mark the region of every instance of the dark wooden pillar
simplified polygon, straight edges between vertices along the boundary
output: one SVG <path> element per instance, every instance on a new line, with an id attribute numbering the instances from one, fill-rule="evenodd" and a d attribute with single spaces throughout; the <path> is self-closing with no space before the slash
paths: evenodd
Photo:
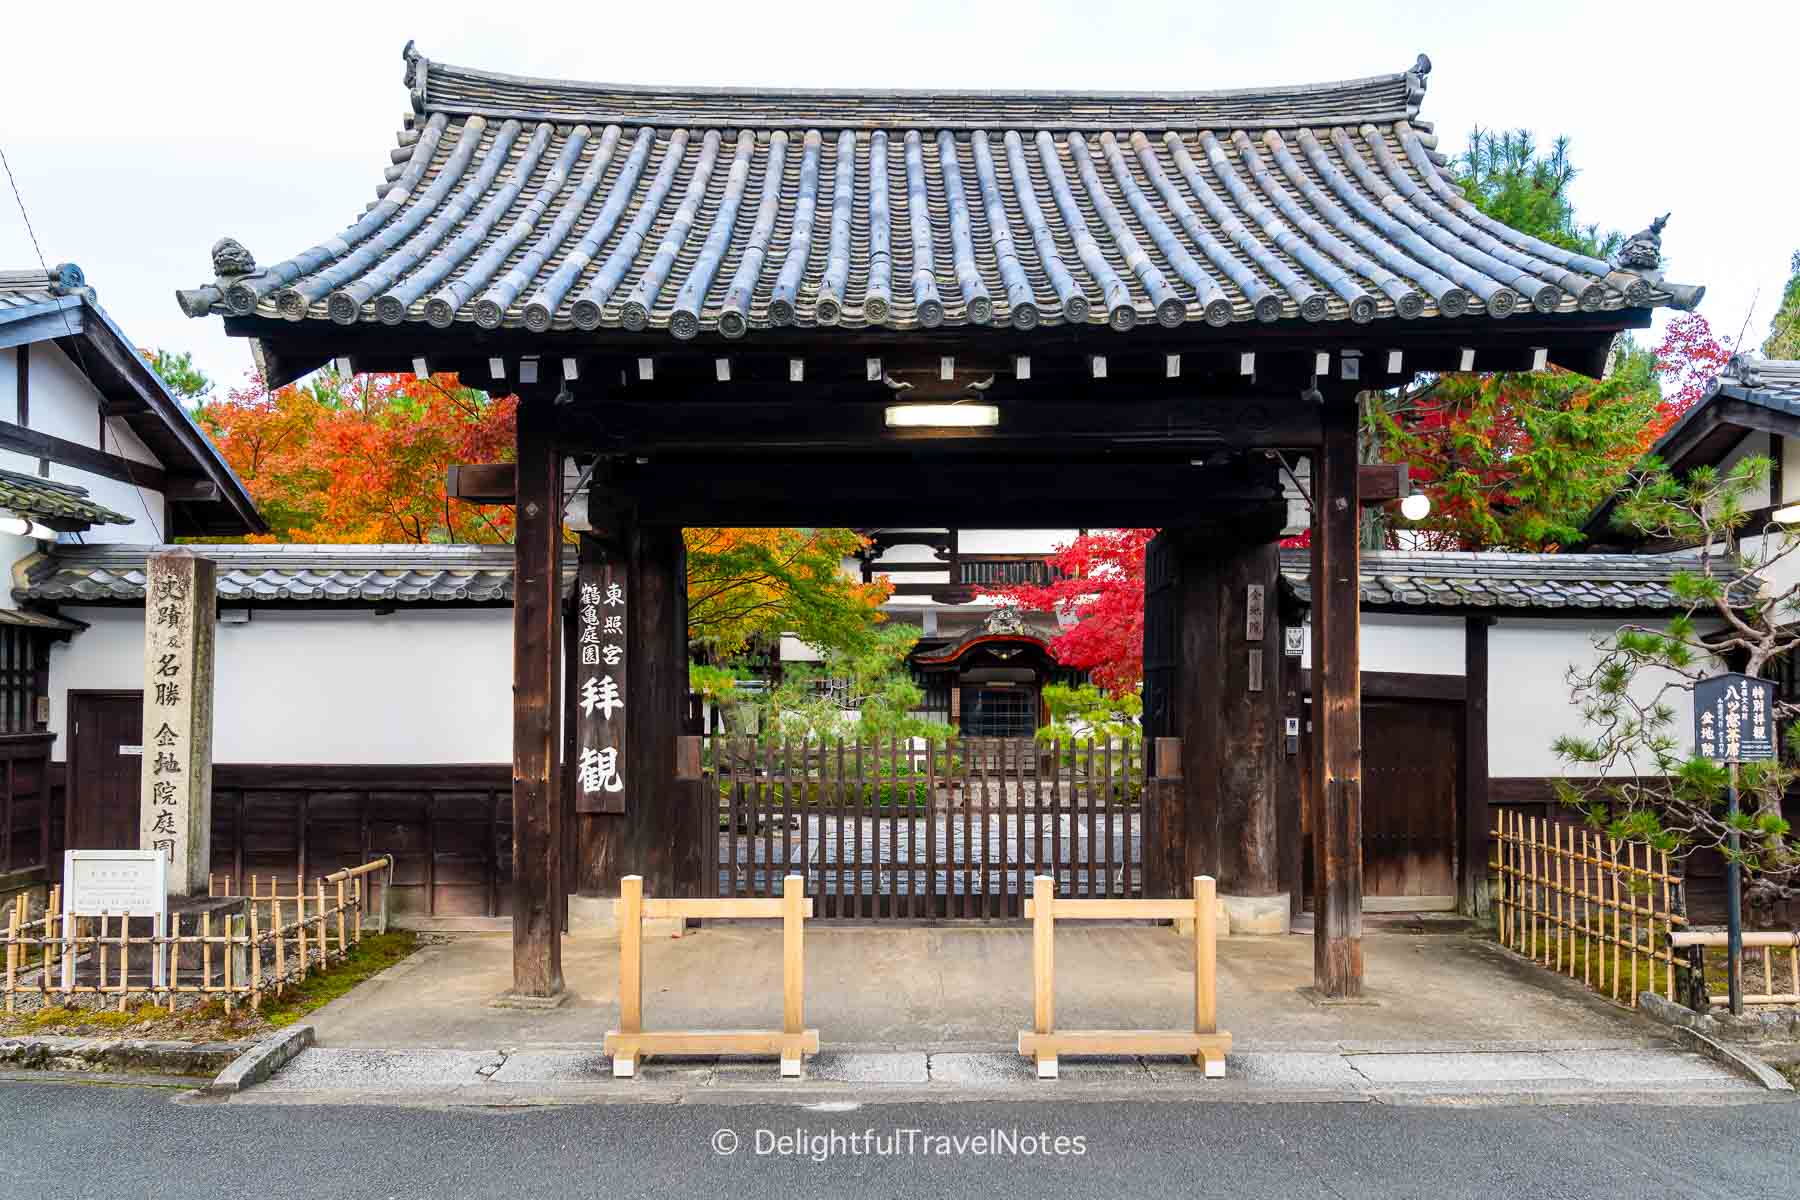
<path id="1" fill-rule="evenodd" d="M 1315 988 L 1327 998 L 1353 998 L 1362 992 L 1364 968 L 1362 950 L 1362 833 L 1359 602 L 1358 408 L 1351 396 L 1335 394 L 1323 405 L 1323 443 L 1313 478 L 1314 506 L 1311 554 L 1315 757 L 1310 805 L 1314 852 L 1315 939 Z"/>
<path id="2" fill-rule="evenodd" d="M 1299 654 L 1287 654 L 1284 649 L 1281 659 L 1281 712 L 1282 720 L 1279 781 L 1276 802 L 1279 854 L 1278 887 L 1289 895 L 1291 921 L 1303 916 L 1305 885 L 1303 876 L 1304 854 L 1304 809 L 1307 774 L 1303 769 L 1304 748 L 1309 744 L 1304 734 L 1309 712 L 1302 698 L 1302 669 Z M 1296 605 L 1295 610 L 1283 613 L 1283 628 L 1299 632 L 1302 619 Z M 1290 721 L 1295 732 L 1295 751 L 1289 752 L 1287 731 Z"/>
<path id="3" fill-rule="evenodd" d="M 1146 572 L 1146 730 L 1156 736 L 1180 737 L 1180 785 L 1169 792 L 1182 800 L 1173 835 L 1184 853 L 1176 882 L 1204 873 L 1218 878 L 1220 895 L 1237 898 L 1273 896 L 1280 890 L 1276 803 L 1280 781 L 1281 685 L 1278 534 L 1283 516 L 1279 511 L 1258 509 L 1214 526 L 1164 529 L 1155 547 L 1156 570 Z"/>
<path id="4" fill-rule="evenodd" d="M 1477 616 L 1467 618 L 1465 638 L 1465 723 L 1463 732 L 1460 907 L 1465 916 L 1480 917 L 1487 912 L 1488 838 L 1490 826 L 1488 713 L 1489 697 L 1489 629 L 1493 618 Z"/>
<path id="5" fill-rule="evenodd" d="M 522 396 L 517 419 L 517 515 L 515 539 L 513 792 L 513 991 L 520 996 L 551 997 L 563 992 L 560 937 L 565 898 L 561 874 L 563 797 L 559 784 L 560 689 L 561 529 L 560 456 L 556 443 L 551 398 L 547 395 Z"/>
<path id="6" fill-rule="evenodd" d="M 632 524 L 625 537 L 631 601 L 626 622 L 633 664 L 626 696 L 629 719 L 625 740 L 628 776 L 623 840 L 617 863 L 621 872 L 643 874 L 648 895 L 662 897 L 693 895 L 699 852 L 685 788 L 676 786 L 677 740 L 682 732 L 688 682 L 685 544 L 679 527 Z"/>

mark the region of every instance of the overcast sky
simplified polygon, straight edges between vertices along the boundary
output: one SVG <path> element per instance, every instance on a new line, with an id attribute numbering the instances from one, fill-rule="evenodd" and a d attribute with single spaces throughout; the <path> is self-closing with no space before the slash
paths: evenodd
<path id="1" fill-rule="evenodd" d="M 104 305 L 140 345 L 190 350 L 215 379 L 235 384 L 250 367 L 247 346 L 224 336 L 218 319 L 188 320 L 176 309 L 174 289 L 210 281 L 209 245 L 229 233 L 270 264 L 337 232 L 373 197 L 406 104 L 400 48 L 411 37 L 428 58 L 508 72 L 627 83 L 863 87 L 1178 90 L 1322 81 L 1402 70 L 1423 50 L 1435 64 L 1423 110 L 1453 153 L 1474 123 L 1569 135 L 1581 176 L 1574 188 L 1580 218 L 1630 232 L 1672 210 L 1663 245 L 1671 278 L 1708 286 L 1702 311 L 1718 330 L 1736 336 L 1755 297 L 1749 341 L 1760 342 L 1800 242 L 1800 153 L 1794 145 L 1800 2 L 1727 0 L 1698 4 L 1419 0 L 1384 11 L 1366 0 L 1142 1 L 1131 4 L 914 0 L 904 7 L 798 1 L 624 5 L 606 0 L 401 4 L 315 0 L 299 5 L 102 3 L 17 5 L 6 17 L 0 134 L 47 262 L 79 262 Z M 0 192 L 0 267 L 32 266 L 36 256 L 11 197 Z"/>

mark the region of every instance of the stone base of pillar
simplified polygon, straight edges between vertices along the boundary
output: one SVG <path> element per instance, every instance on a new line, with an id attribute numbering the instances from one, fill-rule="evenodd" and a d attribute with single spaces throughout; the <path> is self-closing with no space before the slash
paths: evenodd
<path id="1" fill-rule="evenodd" d="M 1218 896 L 1216 925 L 1218 937 L 1280 934 L 1291 932 L 1289 895 L 1285 892 L 1270 896 Z M 1192 920 L 1176 919 L 1173 923 L 1175 933 L 1180 936 L 1192 937 Z"/>
<path id="2" fill-rule="evenodd" d="M 597 897 L 576 894 L 569 897 L 569 934 L 579 936 L 605 938 L 617 936 L 619 931 L 618 912 L 620 901 L 618 897 Z M 686 918 L 663 917 L 643 919 L 643 931 L 646 938 L 678 938 L 695 931 L 686 929 Z"/>
<path id="3" fill-rule="evenodd" d="M 1229 918 L 1230 932 L 1237 935 L 1288 934 L 1291 928 L 1291 903 L 1289 893 L 1283 892 L 1266 896 L 1251 896 L 1219 895 L 1219 901 Z"/>

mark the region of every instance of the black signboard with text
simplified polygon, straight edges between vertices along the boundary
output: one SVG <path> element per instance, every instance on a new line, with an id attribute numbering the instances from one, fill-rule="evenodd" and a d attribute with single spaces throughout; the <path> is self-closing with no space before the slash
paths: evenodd
<path id="1" fill-rule="evenodd" d="M 1719 762 L 1773 761 L 1777 756 L 1773 715 L 1775 686 L 1773 681 L 1731 673 L 1699 681 L 1694 689 L 1695 754 Z"/>

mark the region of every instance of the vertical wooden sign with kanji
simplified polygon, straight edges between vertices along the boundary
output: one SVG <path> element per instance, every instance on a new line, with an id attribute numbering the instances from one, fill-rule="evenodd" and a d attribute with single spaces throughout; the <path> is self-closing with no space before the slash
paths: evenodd
<path id="1" fill-rule="evenodd" d="M 622 556 L 609 549 L 605 561 L 582 561 L 577 572 L 575 603 L 576 646 L 575 717 L 576 724 L 575 809 L 578 813 L 625 813 L 625 778 L 631 766 L 626 759 L 626 727 L 629 716 L 625 706 L 629 648 L 627 642 L 627 568 Z"/>
<path id="2" fill-rule="evenodd" d="M 214 657 L 216 592 L 214 563 L 184 550 L 149 555 L 146 567 L 145 602 L 145 672 L 140 824 L 140 848 L 161 851 L 168 857 L 168 888 L 173 896 L 195 895 L 205 889 L 210 865 Z"/>

